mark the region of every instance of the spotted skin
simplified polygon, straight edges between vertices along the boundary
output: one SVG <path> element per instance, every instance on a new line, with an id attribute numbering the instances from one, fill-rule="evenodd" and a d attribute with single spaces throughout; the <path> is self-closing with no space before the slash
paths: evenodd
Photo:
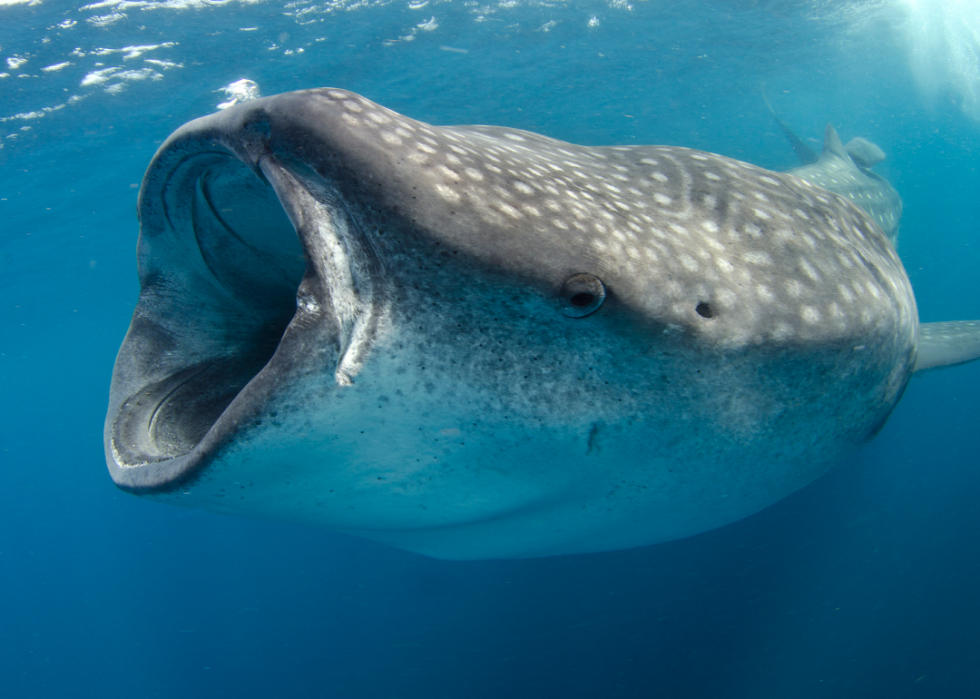
<path id="1" fill-rule="evenodd" d="M 330 91 L 326 99 L 341 109 L 341 121 L 384 146 L 395 194 L 423 186 L 438 195 L 431 204 L 419 208 L 393 198 L 390 204 L 415 210 L 435 236 L 450 230 L 453 243 L 464 248 L 478 249 L 492 231 L 505 255 L 514 247 L 545 249 L 554 258 L 557 246 L 613 264 L 633 280 L 620 295 L 669 324 L 697 324 L 694 299 L 718 306 L 719 321 L 695 327 L 714 341 L 736 346 L 754 341 L 846 333 L 849 326 L 876 322 L 868 306 L 878 304 L 890 314 L 896 291 L 907 306 L 911 295 L 901 288 L 898 257 L 865 215 L 807 182 L 710 153 L 670 147 L 585 148 L 521 131 L 494 127 L 431 128 L 342 91 Z M 524 259 L 531 274 L 538 263 L 533 253 Z M 493 259 L 496 264 L 516 266 L 516 260 Z"/>
<path id="2" fill-rule="evenodd" d="M 817 186 L 845 197 L 866 211 L 882 230 L 887 234 L 893 245 L 897 244 L 898 230 L 903 208 L 902 200 L 897 192 L 887 180 L 871 170 L 870 166 L 884 158 L 883 152 L 874 144 L 859 138 L 853 139 L 844 147 L 832 125 L 827 124 L 824 151 L 816 162 L 787 171 Z"/>
<path id="3" fill-rule="evenodd" d="M 916 360 L 918 319 L 909 282 L 889 240 L 861 208 L 794 175 L 775 173 L 714 154 L 674 147 L 583 147 L 500 126 L 438 127 L 413 120 L 343 90 L 321 88 L 258 100 L 191 122 L 165 141 L 148 170 L 140 192 L 140 300 L 114 372 L 104 439 L 110 473 L 119 487 L 153 499 L 236 515 L 310 523 L 445 558 L 523 557 L 626 548 L 689 535 L 745 517 L 804 485 L 877 433 L 901 395 Z"/>
<path id="4" fill-rule="evenodd" d="M 888 236 L 893 245 L 897 245 L 898 227 L 903 207 L 900 196 L 887 180 L 871 170 L 874 165 L 885 159 L 885 153 L 875 144 L 861 137 L 856 137 L 843 146 L 833 126 L 828 123 L 826 128 L 823 153 L 819 156 L 778 117 L 766 94 L 764 85 L 761 92 L 766 107 L 792 147 L 802 166 L 788 171 L 817 186 L 845 197 L 866 211 Z"/>

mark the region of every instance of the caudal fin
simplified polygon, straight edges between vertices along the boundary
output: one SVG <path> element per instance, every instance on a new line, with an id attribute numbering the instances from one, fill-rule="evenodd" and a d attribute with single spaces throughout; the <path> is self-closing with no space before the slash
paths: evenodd
<path id="1" fill-rule="evenodd" d="M 791 145 L 797 157 L 802 165 L 807 165 L 817 162 L 819 158 L 815 152 L 787 126 L 782 122 L 776 114 L 767 96 L 764 83 L 761 83 L 760 89 L 765 105 Z"/>

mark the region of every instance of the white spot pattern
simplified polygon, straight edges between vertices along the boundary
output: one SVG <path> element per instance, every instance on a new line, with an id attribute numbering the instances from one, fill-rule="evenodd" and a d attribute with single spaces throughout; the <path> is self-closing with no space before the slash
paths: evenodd
<path id="1" fill-rule="evenodd" d="M 578 147 L 535 134 L 497 127 L 434 127 L 411 120 L 345 91 L 331 90 L 319 94 L 338 107 L 339 119 L 364 142 L 374 142 L 401 181 L 411 182 L 419 200 L 431 191 L 443 206 L 420 209 L 419 218 L 438 233 L 441 225 L 476 250 L 485 239 L 520 241 L 524 251 L 542 250 L 544 258 L 584 260 L 568 263 L 569 272 L 592 271 L 605 280 L 621 300 L 672 327 L 686 328 L 717 344 L 734 346 L 765 341 L 784 342 L 859 334 L 883 326 L 884 318 L 911 337 L 915 323 L 910 289 L 894 250 L 868 216 L 845 200 L 814 187 L 824 183 L 768 171 L 720 156 L 676 147 L 654 146 L 602 148 Z M 710 303 L 718 312 L 706 319 L 695 313 L 699 303 Z"/>

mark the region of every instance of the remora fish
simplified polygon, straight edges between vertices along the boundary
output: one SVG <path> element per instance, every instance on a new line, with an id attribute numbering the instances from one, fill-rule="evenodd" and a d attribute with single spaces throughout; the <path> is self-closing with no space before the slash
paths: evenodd
<path id="1" fill-rule="evenodd" d="M 980 354 L 980 323 L 919 325 L 911 286 L 891 243 L 869 216 L 849 201 L 800 179 L 708 153 L 676 147 L 583 147 L 504 127 L 430 127 L 348 92 L 323 88 L 257 100 L 188 123 L 164 142 L 146 173 L 140 193 L 139 302 L 115 365 L 104 437 L 108 467 L 118 487 L 153 499 L 223 513 L 315 524 L 439 557 L 463 559 L 552 555 L 633 547 L 695 534 L 747 516 L 807 484 L 880 430 L 914 370 L 971 360 Z"/>
<path id="2" fill-rule="evenodd" d="M 822 154 L 819 156 L 777 116 L 763 89 L 763 98 L 768 109 L 796 153 L 802 166 L 787 171 L 818 186 L 847 198 L 865 210 L 888 236 L 893 245 L 897 245 L 898 230 L 903 207 L 899 194 L 885 178 L 871 170 L 874 165 L 884 160 L 886 156 L 879 146 L 861 137 L 855 137 L 844 146 L 832 125 L 827 123 Z"/>

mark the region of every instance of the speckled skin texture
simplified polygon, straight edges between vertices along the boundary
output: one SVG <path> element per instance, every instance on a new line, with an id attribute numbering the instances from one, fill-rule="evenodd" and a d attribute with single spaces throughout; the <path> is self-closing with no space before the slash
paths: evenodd
<path id="1" fill-rule="evenodd" d="M 854 138 L 845 148 L 831 124 L 826 127 L 824 150 L 817 162 L 789 170 L 791 174 L 806 180 L 812 184 L 845 197 L 866 211 L 895 245 L 897 241 L 899 227 L 903 206 L 900 196 L 888 181 L 869 168 L 884 158 L 884 153 L 876 145 L 861 138 Z"/>
<path id="2" fill-rule="evenodd" d="M 105 437 L 109 470 L 119 487 L 160 500 L 237 515 L 319 524 L 444 558 L 482 558 L 551 555 L 638 546 L 697 533 L 747 516 L 806 484 L 876 433 L 898 401 L 916 360 L 917 317 L 910 285 L 890 242 L 864 210 L 803 180 L 708 153 L 668 147 L 587 148 L 500 127 L 435 127 L 409 119 L 345 91 L 324 88 L 257 100 L 190 123 L 165 142 L 148 170 L 140 195 L 140 302 L 115 367 Z M 606 296 L 594 311 L 575 292 L 598 287 Z"/>

